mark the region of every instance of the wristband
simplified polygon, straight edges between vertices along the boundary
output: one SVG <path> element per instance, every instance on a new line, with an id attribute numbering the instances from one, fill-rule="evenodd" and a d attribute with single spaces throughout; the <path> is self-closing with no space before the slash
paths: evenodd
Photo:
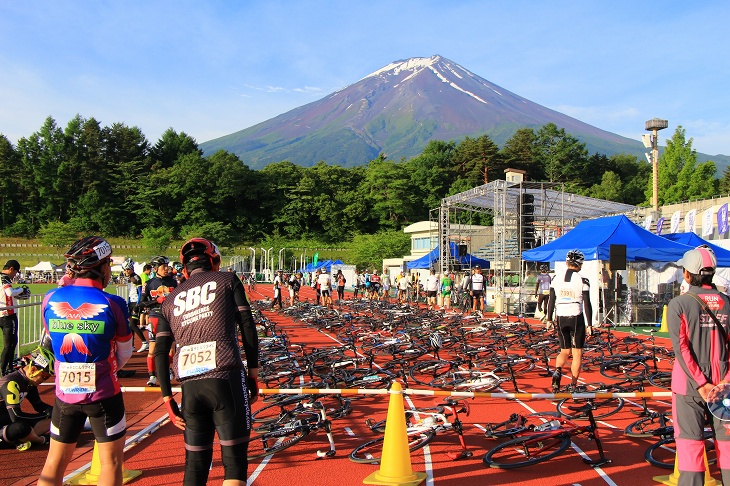
<path id="1" fill-rule="evenodd" d="M 176 418 L 181 416 L 180 410 L 175 400 L 171 398 L 170 400 L 166 401 L 163 400 L 167 409 L 168 415 L 170 419 L 174 422 Z"/>

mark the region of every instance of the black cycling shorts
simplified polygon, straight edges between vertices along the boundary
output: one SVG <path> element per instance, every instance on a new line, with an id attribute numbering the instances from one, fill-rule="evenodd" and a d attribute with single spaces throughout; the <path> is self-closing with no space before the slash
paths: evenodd
<path id="1" fill-rule="evenodd" d="M 57 398 L 53 409 L 51 425 L 51 436 L 57 441 L 63 443 L 76 443 L 83 429 L 87 416 L 92 427 L 96 441 L 100 443 L 114 441 L 124 437 L 126 433 L 126 416 L 122 393 L 118 393 L 112 397 L 88 404 L 68 404 Z"/>
<path id="2" fill-rule="evenodd" d="M 248 393 L 245 383 L 246 379 L 243 370 L 239 373 L 232 372 L 228 379 L 208 378 L 189 380 L 182 383 L 182 414 L 186 422 L 186 428 L 184 432 L 186 447 L 195 449 L 202 448 L 209 448 L 213 446 L 214 434 L 216 430 L 222 446 L 231 445 L 247 442 L 251 427 L 251 420 Z"/>
<path id="3" fill-rule="evenodd" d="M 572 348 L 579 349 L 583 349 L 586 335 L 584 315 L 582 314 L 576 316 L 558 316 L 557 328 L 558 330 L 558 337 L 561 349 L 568 349 Z"/>

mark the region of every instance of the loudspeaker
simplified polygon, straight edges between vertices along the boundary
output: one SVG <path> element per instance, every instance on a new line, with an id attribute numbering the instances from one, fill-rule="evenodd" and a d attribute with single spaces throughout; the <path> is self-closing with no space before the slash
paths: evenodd
<path id="1" fill-rule="evenodd" d="M 627 248 L 626 245 L 611 244 L 609 248 L 609 266 L 610 270 L 624 270 L 627 268 L 626 253 Z"/>
<path id="2" fill-rule="evenodd" d="M 458 247 L 458 254 L 460 257 L 464 257 L 467 256 L 467 245 L 463 244 L 460 244 Z"/>

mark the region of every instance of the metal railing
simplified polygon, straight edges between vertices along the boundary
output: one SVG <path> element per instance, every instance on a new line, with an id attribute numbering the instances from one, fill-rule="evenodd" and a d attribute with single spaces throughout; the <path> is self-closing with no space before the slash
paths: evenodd
<path id="1" fill-rule="evenodd" d="M 29 299 L 19 302 L 23 302 L 10 307 L 4 307 L 0 306 L 0 310 L 10 309 L 11 308 L 15 309 L 18 316 L 18 344 L 16 350 L 16 357 L 20 356 L 22 347 L 40 342 L 43 331 L 42 318 L 42 309 L 41 305 L 45 294 L 32 294 Z M 114 285 L 114 293 L 126 300 L 128 295 L 128 287 L 125 285 Z M 106 290 L 111 290 L 108 286 Z"/>

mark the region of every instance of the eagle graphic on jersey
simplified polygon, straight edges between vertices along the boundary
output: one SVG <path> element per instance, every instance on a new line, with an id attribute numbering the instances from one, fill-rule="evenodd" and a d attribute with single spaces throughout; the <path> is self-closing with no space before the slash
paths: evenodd
<path id="1" fill-rule="evenodd" d="M 50 302 L 49 304 L 54 313 L 61 318 L 78 320 L 91 318 L 101 313 L 108 306 L 105 304 L 96 304 L 86 303 L 82 304 L 77 308 L 72 307 L 68 302 Z M 76 333 L 69 333 L 65 335 L 59 351 L 63 355 L 70 353 L 75 347 L 79 353 L 89 356 L 91 354 L 81 336 Z"/>

